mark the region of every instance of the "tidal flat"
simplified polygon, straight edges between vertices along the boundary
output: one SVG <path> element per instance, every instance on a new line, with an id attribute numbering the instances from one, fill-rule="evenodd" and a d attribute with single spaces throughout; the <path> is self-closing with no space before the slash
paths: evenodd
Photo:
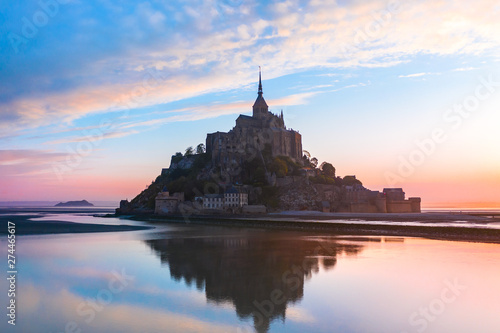
<path id="1" fill-rule="evenodd" d="M 497 310 L 500 306 L 500 290 L 497 279 L 500 274 L 500 244 L 429 239 L 418 237 L 337 233 L 318 230 L 295 230 L 188 223 L 165 223 L 96 217 L 93 211 L 77 212 L 65 211 L 38 214 L 28 213 L 33 223 L 51 221 L 97 225 L 123 225 L 149 227 L 149 229 L 109 232 L 19 235 L 16 243 L 18 306 L 17 329 L 26 332 L 63 332 L 69 328 L 86 332 L 395 332 L 500 332 Z M 2 236 L 0 243 L 3 252 L 7 250 L 7 241 Z M 0 330 L 5 331 L 9 325 L 3 320 Z"/>

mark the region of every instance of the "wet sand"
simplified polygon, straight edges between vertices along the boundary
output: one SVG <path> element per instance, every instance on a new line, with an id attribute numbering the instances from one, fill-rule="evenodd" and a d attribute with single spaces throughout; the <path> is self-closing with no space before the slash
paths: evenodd
<path id="1" fill-rule="evenodd" d="M 143 230 L 153 228 L 145 226 L 121 225 L 93 224 L 58 221 L 32 221 L 29 219 L 39 218 L 39 215 L 1 215 L 0 219 L 2 226 L 0 230 L 0 234 L 7 234 L 8 230 L 7 225 L 9 221 L 15 223 L 15 235 L 31 235 L 50 234 L 73 233 L 84 233 L 107 232 L 126 231 Z"/>
<path id="2" fill-rule="evenodd" d="M 270 229 L 314 231 L 324 232 L 325 234 L 344 235 L 420 237 L 432 239 L 492 243 L 500 243 L 500 229 L 487 229 L 487 224 L 500 222 L 499 220 L 481 216 L 475 216 L 462 214 L 434 213 L 387 214 L 377 213 L 373 214 L 343 213 L 326 213 L 310 212 L 287 212 L 261 215 L 257 216 L 223 215 L 158 216 L 152 215 L 146 215 L 131 217 L 132 219 L 154 223 L 189 223 L 211 225 L 220 225 L 238 227 L 252 227 Z M 431 223 L 452 223 L 457 221 L 473 223 L 482 227 L 454 226 L 441 226 L 431 225 Z M 410 222 L 417 223 L 417 225 L 406 225 L 396 222 Z"/>
<path id="3" fill-rule="evenodd" d="M 271 213 L 264 216 L 281 219 L 303 220 L 306 219 L 324 220 L 347 219 L 358 219 L 368 221 L 392 221 L 399 222 L 410 221 L 426 223 L 427 222 L 443 222 L 464 221 L 478 223 L 489 223 L 500 222 L 500 218 L 492 218 L 489 216 L 500 216 L 498 213 L 482 213 L 466 212 L 462 213 L 458 212 L 434 212 L 412 213 L 326 213 L 315 211 L 287 211 L 278 213 Z"/>
<path id="4" fill-rule="evenodd" d="M 312 231 L 320 231 L 326 234 L 345 235 L 393 236 L 414 237 L 421 237 L 433 239 L 496 243 L 500 243 L 500 229 L 488 229 L 487 225 L 491 223 L 499 223 L 500 219 L 483 216 L 477 216 L 455 213 L 414 213 L 402 214 L 362 213 L 325 213 L 308 211 L 306 212 L 285 212 L 251 216 L 233 215 L 174 215 L 166 216 L 146 215 L 126 216 L 133 220 L 150 222 L 152 225 L 162 223 L 189 223 L 209 225 L 221 225 L 235 227 L 244 227 L 274 229 Z M 0 221 L 3 226 L 0 230 L 0 234 L 7 234 L 7 221 L 15 222 L 16 226 L 16 234 L 21 235 L 106 232 L 142 230 L 153 228 L 153 226 L 93 224 L 58 221 L 30 221 L 41 216 L 29 212 L 25 215 L 11 214 L 7 213 L 0 216 Z M 472 223 L 479 227 L 445 226 L 429 225 L 433 223 L 452 223 L 457 221 Z M 396 222 L 406 222 L 419 223 L 416 225 L 404 225 Z"/>

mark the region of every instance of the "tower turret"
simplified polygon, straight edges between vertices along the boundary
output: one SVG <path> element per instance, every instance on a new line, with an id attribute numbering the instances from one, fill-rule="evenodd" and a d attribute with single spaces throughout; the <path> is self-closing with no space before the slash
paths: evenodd
<path id="1" fill-rule="evenodd" d="M 261 80 L 261 70 L 259 65 L 259 79 L 258 96 L 253 106 L 253 117 L 261 119 L 265 117 L 268 113 L 268 106 L 266 102 L 263 97 L 262 83 Z"/>

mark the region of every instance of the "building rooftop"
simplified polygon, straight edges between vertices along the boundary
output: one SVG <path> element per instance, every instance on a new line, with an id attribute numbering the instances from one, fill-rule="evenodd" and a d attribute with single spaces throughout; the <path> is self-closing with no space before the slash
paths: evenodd
<path id="1" fill-rule="evenodd" d="M 210 198 L 223 198 L 223 195 L 221 194 L 206 194 L 205 197 Z"/>

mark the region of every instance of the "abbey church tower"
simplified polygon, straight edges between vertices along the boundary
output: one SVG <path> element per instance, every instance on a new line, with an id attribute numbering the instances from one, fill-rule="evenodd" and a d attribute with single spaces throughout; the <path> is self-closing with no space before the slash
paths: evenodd
<path id="1" fill-rule="evenodd" d="M 268 106 L 266 102 L 263 97 L 263 92 L 262 88 L 261 75 L 260 66 L 259 68 L 259 81 L 258 92 L 258 96 L 253 106 L 253 117 L 259 119 L 264 119 L 268 115 L 269 109 L 268 111 Z"/>
<path id="2" fill-rule="evenodd" d="M 253 106 L 253 116 L 241 115 L 236 119 L 236 126 L 228 132 L 217 132 L 208 134 L 206 140 L 206 148 L 208 153 L 212 154 L 212 161 L 214 165 L 220 166 L 224 169 L 232 168 L 236 165 L 241 165 L 248 158 L 247 153 L 263 150 L 266 146 L 270 147 L 273 157 L 282 156 L 286 156 L 298 162 L 302 161 L 302 147 L 301 136 L 298 132 L 291 129 L 287 129 L 284 122 L 283 111 L 279 116 L 271 113 L 263 95 L 261 72 L 259 67 L 259 76 L 258 95 Z"/>

